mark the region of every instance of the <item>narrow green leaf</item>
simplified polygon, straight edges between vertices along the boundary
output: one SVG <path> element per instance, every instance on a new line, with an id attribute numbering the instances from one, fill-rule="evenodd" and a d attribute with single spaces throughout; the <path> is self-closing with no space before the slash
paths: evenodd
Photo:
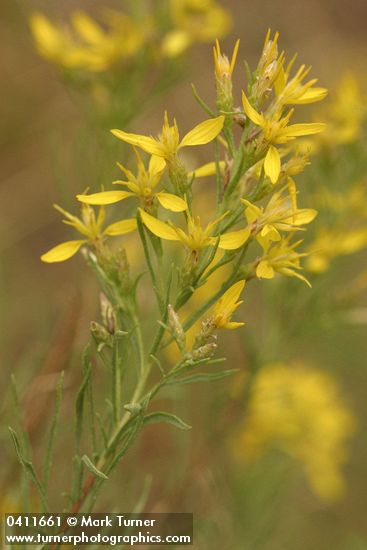
<path id="1" fill-rule="evenodd" d="M 160 371 L 160 372 L 163 377 L 165 376 L 165 372 L 162 365 L 160 361 L 157 357 L 152 354 L 150 354 L 150 359 L 154 362 L 152 363 L 156 364 Z"/>
<path id="2" fill-rule="evenodd" d="M 102 436 L 104 444 L 105 449 L 106 448 L 108 443 L 108 438 L 107 433 L 105 429 L 104 422 L 100 414 L 101 413 L 96 413 L 96 416 L 99 426 Z"/>
<path id="3" fill-rule="evenodd" d="M 76 447 L 78 454 L 79 452 L 81 439 L 83 427 L 84 407 L 85 392 L 86 392 L 89 380 L 91 373 L 91 365 L 88 361 L 87 354 L 88 348 L 86 349 L 83 356 L 83 367 L 84 377 L 76 398 L 75 406 L 76 418 Z"/>
<path id="4" fill-rule="evenodd" d="M 152 485 L 152 481 L 153 481 L 152 475 L 148 474 L 150 475 L 145 476 L 143 488 L 142 492 L 135 505 L 132 511 L 135 514 L 140 513 L 143 511 L 148 499 Z"/>
<path id="5" fill-rule="evenodd" d="M 146 238 L 144 225 L 141 219 L 140 213 L 138 213 L 137 218 L 137 226 L 140 237 L 142 243 L 145 256 L 149 271 L 152 281 L 158 305 L 161 312 L 164 312 L 164 305 L 160 287 L 152 262 L 149 249 L 149 246 Z"/>
<path id="6" fill-rule="evenodd" d="M 9 431 L 12 438 L 16 453 L 19 461 L 25 472 L 29 477 L 32 481 L 37 489 L 44 509 L 48 512 L 48 507 L 45 490 L 36 473 L 33 467 L 32 462 L 25 458 L 23 454 L 19 438 L 16 432 L 9 426 Z"/>
<path id="7" fill-rule="evenodd" d="M 107 480 L 108 478 L 104 473 L 97 469 L 90 459 L 87 455 L 83 455 L 82 460 L 81 458 L 82 461 L 89 470 L 92 473 L 97 477 L 101 478 L 102 479 Z"/>
<path id="8" fill-rule="evenodd" d="M 152 347 L 150 351 L 149 356 L 154 356 L 157 351 L 158 350 L 166 328 L 165 329 L 168 313 L 168 305 L 170 301 L 170 294 L 172 282 L 174 268 L 174 264 L 171 264 L 171 267 L 168 276 L 166 284 L 166 292 L 165 299 L 163 305 L 162 318 L 159 322 L 160 326 L 155 337 Z"/>
<path id="9" fill-rule="evenodd" d="M 61 405 L 62 397 L 62 392 L 64 380 L 64 371 L 62 371 L 58 382 L 56 388 L 56 398 L 55 409 L 50 428 L 47 444 L 47 448 L 45 461 L 44 466 L 44 479 L 43 481 L 45 489 L 47 490 L 49 479 L 49 477 L 53 461 L 53 454 L 55 443 L 57 431 L 59 423 Z"/>
<path id="10" fill-rule="evenodd" d="M 179 379 L 173 379 L 167 382 L 167 385 L 174 385 L 178 384 L 179 385 L 200 382 L 214 381 L 221 380 L 234 374 L 238 372 L 241 369 L 232 369 L 219 372 L 202 373 L 198 373 Z"/>
<path id="11" fill-rule="evenodd" d="M 144 417 L 144 426 L 159 423 L 165 423 L 170 424 L 178 428 L 184 430 L 188 430 L 192 427 L 186 423 L 181 419 L 177 416 L 173 414 L 165 412 L 154 412 L 149 414 Z"/>
<path id="12" fill-rule="evenodd" d="M 192 87 L 193 94 L 198 103 L 208 115 L 214 118 L 216 116 L 217 116 L 204 101 L 199 95 L 194 84 L 191 84 L 191 89 Z"/>
<path id="13" fill-rule="evenodd" d="M 126 439 L 114 457 L 109 466 L 107 470 L 107 474 L 109 475 L 117 464 L 119 463 L 130 447 L 135 440 L 142 426 L 143 422 L 143 415 L 139 415 L 131 420 L 131 424 L 129 428 L 125 434 L 127 436 Z"/>

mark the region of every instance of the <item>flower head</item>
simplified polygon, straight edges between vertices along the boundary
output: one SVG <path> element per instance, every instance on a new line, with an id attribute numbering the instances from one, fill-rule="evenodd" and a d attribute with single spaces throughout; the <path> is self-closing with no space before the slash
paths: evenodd
<path id="1" fill-rule="evenodd" d="M 203 122 L 196 126 L 180 140 L 178 128 L 175 119 L 172 126 L 169 125 L 167 112 L 165 112 L 163 125 L 161 133 L 157 138 L 150 137 L 142 135 L 129 133 L 116 129 L 111 131 L 116 137 L 153 155 L 163 158 L 169 163 L 174 160 L 179 150 L 184 147 L 202 145 L 206 144 L 215 139 L 222 129 L 224 122 L 224 116 L 220 116 Z"/>
<path id="2" fill-rule="evenodd" d="M 170 222 L 164 222 L 154 217 L 140 209 L 140 214 L 143 222 L 150 231 L 158 237 L 166 240 L 177 241 L 193 252 L 197 252 L 206 247 L 216 245 L 219 238 L 218 248 L 226 250 L 232 250 L 240 247 L 249 239 L 250 231 L 248 228 L 234 232 L 227 233 L 216 237 L 213 234 L 215 227 L 227 214 L 225 214 L 208 224 L 204 229 L 199 216 L 194 217 L 187 211 L 187 232 Z"/>
<path id="3" fill-rule="evenodd" d="M 277 181 L 281 170 L 281 160 L 279 152 L 275 145 L 284 144 L 300 136 L 316 134 L 324 131 L 326 125 L 322 123 L 305 123 L 288 125 L 294 110 L 290 110 L 287 115 L 282 116 L 280 111 L 273 114 L 268 114 L 259 113 L 253 108 L 243 91 L 242 96 L 243 106 L 245 113 L 254 124 L 262 129 L 262 137 L 267 149 L 264 162 L 264 167 L 265 173 L 274 185 Z"/>
<path id="4" fill-rule="evenodd" d="M 146 209 L 150 209 L 155 199 L 164 207 L 175 212 L 180 212 L 186 210 L 187 206 L 186 201 L 175 195 L 161 191 L 154 191 L 160 181 L 165 168 L 166 164 L 163 158 L 152 155 L 147 170 L 139 154 L 135 149 L 138 168 L 136 175 L 119 163 L 118 165 L 126 177 L 126 181 L 118 180 L 112 183 L 127 187 L 130 190 L 105 191 L 88 195 L 77 195 L 78 200 L 86 204 L 99 205 L 104 205 L 116 203 L 130 197 L 135 197 L 139 198 L 141 206 Z"/>
<path id="5" fill-rule="evenodd" d="M 138 27 L 127 15 L 111 11 L 107 20 L 108 27 L 106 30 L 84 12 L 77 12 L 72 15 L 70 29 L 59 28 L 50 21 L 41 13 L 34 13 L 30 21 L 31 29 L 39 51 L 42 56 L 67 69 L 81 69 L 93 72 L 101 72 L 107 70 L 114 64 L 135 55 L 146 39 L 147 31 L 142 25 Z"/>
<path id="6" fill-rule="evenodd" d="M 246 323 L 240 322 L 234 322 L 230 320 L 234 312 L 244 301 L 238 301 L 245 285 L 245 280 L 237 282 L 228 289 L 218 301 L 215 305 L 213 311 L 212 321 L 216 329 L 223 329 L 232 330 L 242 326 Z"/>
<path id="7" fill-rule="evenodd" d="M 103 229 L 105 218 L 105 212 L 104 208 L 100 208 L 97 217 L 94 210 L 89 205 L 83 204 L 81 212 L 81 219 L 69 213 L 57 205 L 53 206 L 66 217 L 64 223 L 71 226 L 84 237 L 84 239 L 68 241 L 56 246 L 41 256 L 41 260 L 47 263 L 51 263 L 64 261 L 70 258 L 76 254 L 82 245 L 87 243 L 97 248 L 101 246 L 103 239 L 107 236 L 115 236 L 128 233 L 136 229 L 136 219 L 130 219 L 122 220 L 111 224 Z"/>
<path id="8" fill-rule="evenodd" d="M 298 208 L 294 197 L 283 194 L 283 190 L 273 194 L 265 208 L 256 205 L 245 199 L 241 199 L 242 203 L 246 206 L 245 215 L 248 222 L 258 234 L 260 238 L 265 238 L 270 241 L 277 241 L 281 240 L 281 236 L 280 231 L 292 232 L 301 229 L 301 226 L 308 224 L 313 221 L 317 214 L 317 211 L 313 209 L 302 209 Z"/>
<path id="9" fill-rule="evenodd" d="M 309 73 L 312 68 L 301 65 L 295 75 L 290 79 L 290 71 L 297 56 L 294 56 L 286 69 L 281 68 L 275 81 L 276 104 L 278 109 L 286 105 L 307 104 L 314 103 L 323 100 L 329 91 L 325 88 L 313 86 L 317 83 L 317 79 L 312 79 L 307 82 L 303 82 L 303 81 Z"/>
<path id="10" fill-rule="evenodd" d="M 229 12 L 223 8 L 214 0 L 170 0 L 170 10 L 172 22 L 174 28 L 164 37 L 162 45 L 162 54 L 168 57 L 176 57 L 182 54 L 195 42 L 210 42 L 217 38 L 222 38 L 228 31 L 231 25 L 231 18 Z"/>
<path id="11" fill-rule="evenodd" d="M 300 261 L 301 258 L 308 255 L 305 253 L 298 253 L 295 249 L 302 243 L 302 239 L 292 244 L 290 242 L 290 237 L 282 238 L 271 247 L 271 241 L 265 238 L 259 240 L 263 250 L 263 255 L 256 267 L 256 274 L 258 278 L 273 279 L 276 273 L 279 273 L 286 276 L 297 278 L 304 282 L 311 288 L 311 283 L 302 275 L 298 272 L 301 268 Z"/>

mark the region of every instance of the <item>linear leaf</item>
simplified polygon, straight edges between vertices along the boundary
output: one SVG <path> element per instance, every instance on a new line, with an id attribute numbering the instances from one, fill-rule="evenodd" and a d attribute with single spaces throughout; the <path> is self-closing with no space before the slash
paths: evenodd
<path id="1" fill-rule="evenodd" d="M 186 423 L 181 419 L 177 416 L 173 414 L 165 412 L 154 412 L 149 414 L 144 417 L 144 425 L 149 425 L 159 423 L 166 423 L 174 426 L 178 428 L 184 430 L 188 430 L 192 427 Z"/>
<path id="2" fill-rule="evenodd" d="M 179 379 L 173 379 L 167 382 L 167 385 L 186 384 L 198 382 L 202 382 L 213 381 L 221 380 L 238 372 L 239 372 L 239 369 L 224 370 L 226 371 L 203 373 L 198 373 Z"/>
<path id="3" fill-rule="evenodd" d="M 108 478 L 102 471 L 98 470 L 87 455 L 83 455 L 82 460 L 82 461 L 86 466 L 89 470 L 92 473 L 97 477 L 101 478 L 102 479 L 107 480 Z"/>
<path id="4" fill-rule="evenodd" d="M 64 380 L 64 371 L 62 371 L 58 382 L 56 388 L 56 400 L 55 409 L 50 429 L 48 438 L 46 456 L 44 468 L 44 487 L 47 488 L 49 479 L 50 471 L 52 466 L 53 458 L 53 453 L 57 431 L 59 423 L 61 405 L 63 384 Z"/>
<path id="5" fill-rule="evenodd" d="M 46 497 L 44 489 L 33 467 L 33 463 L 24 457 L 18 435 L 10 426 L 9 431 L 11 435 L 17 456 L 19 461 L 25 472 L 33 482 L 37 489 L 44 508 L 48 512 L 48 506 Z"/>

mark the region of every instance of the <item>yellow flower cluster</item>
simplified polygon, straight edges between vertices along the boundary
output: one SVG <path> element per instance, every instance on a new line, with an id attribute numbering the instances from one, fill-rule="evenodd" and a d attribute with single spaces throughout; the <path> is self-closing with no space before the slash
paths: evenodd
<path id="1" fill-rule="evenodd" d="M 355 142 L 363 137 L 367 115 L 366 100 L 356 76 L 352 73 L 348 73 L 343 76 L 330 100 L 319 113 L 327 122 L 327 130 L 312 140 L 303 139 L 299 145 L 299 149 L 314 154 L 321 153 L 336 146 L 344 145 Z"/>
<path id="2" fill-rule="evenodd" d="M 209 42 L 226 34 L 231 26 L 230 14 L 214 0 L 170 0 L 166 16 L 169 22 L 168 29 L 160 27 L 161 15 L 155 10 L 151 13 L 137 17 L 113 10 L 105 10 L 103 25 L 97 22 L 85 12 L 79 11 L 72 14 L 69 26 L 56 25 L 41 13 L 34 13 L 31 18 L 30 25 L 39 53 L 48 60 L 68 70 L 83 70 L 89 72 L 103 72 L 139 56 L 144 48 L 149 48 L 156 60 L 174 57 L 183 53 L 196 42 Z"/>
<path id="3" fill-rule="evenodd" d="M 145 24 L 138 24 L 127 15 L 113 11 L 109 11 L 106 16 L 107 30 L 84 12 L 76 12 L 71 17 L 71 29 L 59 27 L 53 23 L 44 15 L 40 13 L 34 13 L 30 19 L 31 28 L 39 53 L 50 61 L 66 69 L 79 70 L 98 72 L 109 70 L 115 63 L 121 63 L 135 56 L 151 34 L 150 28 Z"/>
<path id="4" fill-rule="evenodd" d="M 264 150 L 264 169 L 265 173 L 273 184 L 277 183 L 281 170 L 281 153 L 275 145 L 284 145 L 298 137 L 320 133 L 326 128 L 324 123 L 316 123 L 289 124 L 295 109 L 288 109 L 288 105 L 302 105 L 316 102 L 325 98 L 327 92 L 326 88 L 315 87 L 316 79 L 303 82 L 310 71 L 303 64 L 292 78 L 290 73 L 295 61 L 295 56 L 285 69 L 284 65 L 285 59 L 283 53 L 278 56 L 277 44 L 278 35 L 277 32 L 272 40 L 270 30 L 266 38 L 260 63 L 253 82 L 248 87 L 249 99 L 243 91 L 242 96 L 243 108 L 246 116 L 259 130 L 254 135 L 259 142 L 258 147 Z M 267 108 L 263 113 L 258 110 L 268 101 Z M 274 94 L 273 100 L 269 103 L 269 95 L 273 88 Z"/>
<path id="5" fill-rule="evenodd" d="M 292 77 L 290 73 L 293 61 L 284 69 L 284 56 L 277 53 L 277 34 L 272 40 L 268 32 L 261 58 L 256 70 L 248 76 L 248 96 L 242 91 L 243 109 L 236 107 L 232 92 L 232 78 L 239 46 L 237 41 L 230 62 L 217 41 L 214 51 L 214 70 L 217 95 L 217 112 L 209 111 L 212 115 L 182 135 L 174 118 L 172 123 L 165 111 L 161 132 L 156 137 L 117 129 L 110 130 L 115 137 L 131 146 L 136 158 L 136 170 L 119 165 L 125 179 L 113 181 L 125 189 L 105 190 L 98 193 L 76 195 L 83 206 L 83 224 L 70 214 L 64 213 L 69 223 L 86 238 L 61 244 L 44 255 L 42 259 L 49 262 L 62 261 L 70 257 L 84 244 L 88 244 L 102 255 L 105 237 L 138 229 L 146 252 L 145 231 L 162 268 L 163 241 L 177 243 L 186 250 L 177 300 L 180 308 L 222 265 L 231 264 L 234 270 L 213 299 L 208 299 L 208 307 L 217 304 L 212 316 L 207 319 L 197 340 L 202 348 L 211 337 L 213 329 L 238 327 L 242 324 L 230 321 L 246 280 L 251 278 L 270 279 L 279 274 L 297 278 L 309 284 L 301 273 L 300 259 L 306 254 L 298 251 L 301 240 L 292 241 L 293 234 L 304 230 L 317 214 L 312 208 L 298 208 L 296 183 L 293 178 L 306 167 L 307 159 L 288 150 L 280 150 L 276 147 L 302 135 L 312 134 L 323 129 L 323 124 L 288 124 L 293 111 L 287 106 L 314 102 L 323 99 L 326 89 L 314 87 L 315 79 L 304 82 L 308 71 L 303 65 Z M 104 207 L 121 201 L 133 206 L 133 201 L 127 199 L 138 199 L 132 217 L 102 229 L 102 213 L 96 219 L 92 206 Z M 192 171 L 188 170 L 181 152 L 184 148 L 202 146 L 213 142 L 217 152 L 215 160 Z M 216 207 L 198 213 L 195 180 L 214 176 L 216 183 Z M 246 263 L 247 248 L 255 242 L 260 245 L 261 251 L 254 261 Z M 199 319 L 187 322 L 188 330 Z M 226 105 L 234 108 L 229 112 L 221 108 Z M 236 124 L 241 133 L 240 138 L 234 131 Z M 146 162 L 139 149 L 149 156 Z M 225 146 L 221 155 L 219 145 Z M 266 102 L 266 111 L 260 108 Z M 205 3 L 210 8 L 212 2 Z"/>
<path id="6" fill-rule="evenodd" d="M 226 35 L 230 28 L 232 23 L 230 13 L 218 4 L 217 0 L 170 0 L 170 11 L 172 30 L 165 35 L 162 44 L 162 54 L 168 57 L 175 57 L 181 54 L 185 51 L 193 44 L 197 42 L 207 43 L 212 41 L 216 38 L 221 38 Z"/>
<path id="7" fill-rule="evenodd" d="M 277 448 L 288 454 L 301 464 L 312 490 L 318 497 L 327 501 L 331 501 L 341 496 L 344 490 L 344 482 L 341 469 L 347 458 L 347 450 L 346 441 L 354 431 L 355 423 L 353 415 L 341 401 L 334 379 L 329 375 L 317 369 L 293 364 L 272 364 L 262 368 L 257 375 L 251 389 L 249 408 L 244 421 L 233 443 L 233 449 L 238 459 L 252 461 L 271 448 Z"/>

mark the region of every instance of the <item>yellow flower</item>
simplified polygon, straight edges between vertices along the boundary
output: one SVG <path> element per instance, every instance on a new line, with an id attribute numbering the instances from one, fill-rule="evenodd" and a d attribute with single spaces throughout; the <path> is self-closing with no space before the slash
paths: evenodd
<path id="1" fill-rule="evenodd" d="M 72 29 L 60 29 L 52 23 L 42 13 L 34 13 L 30 20 L 30 26 L 40 54 L 50 60 L 68 69 L 82 69 L 94 72 L 99 72 L 107 70 L 115 63 L 135 55 L 144 43 L 147 33 L 146 26 L 137 27 L 128 16 L 110 10 L 106 30 L 84 12 L 76 12 L 71 16 Z"/>
<path id="2" fill-rule="evenodd" d="M 367 247 L 367 228 L 363 227 L 349 228 L 324 228 L 319 230 L 315 238 L 308 248 L 309 257 L 307 259 L 306 266 L 307 270 L 313 273 L 321 273 L 326 271 L 330 266 L 331 261 L 337 257 L 356 253 Z"/>
<path id="3" fill-rule="evenodd" d="M 282 238 L 272 246 L 269 239 L 259 237 L 259 241 L 263 249 L 263 255 L 256 268 L 256 274 L 258 278 L 273 279 L 276 273 L 279 273 L 286 276 L 297 278 L 304 282 L 311 288 L 311 285 L 309 281 L 297 271 L 301 269 L 300 258 L 306 256 L 306 253 L 299 253 L 294 250 L 303 242 L 300 240 L 290 245 L 289 238 Z"/>
<path id="4" fill-rule="evenodd" d="M 291 104 L 308 104 L 320 101 L 324 99 L 329 91 L 325 88 L 319 87 L 314 87 L 318 79 L 312 79 L 305 83 L 301 82 L 306 78 L 312 67 L 306 68 L 306 65 L 301 65 L 296 74 L 289 80 L 289 74 L 296 58 L 295 55 L 286 69 L 281 68 L 275 81 L 276 104 L 279 109 L 286 105 Z"/>
<path id="5" fill-rule="evenodd" d="M 316 134 L 324 131 L 326 125 L 322 123 L 307 123 L 288 125 L 290 118 L 293 114 L 293 110 L 283 117 L 279 112 L 270 117 L 262 113 L 258 113 L 251 105 L 243 91 L 242 96 L 243 107 L 246 115 L 254 124 L 261 127 L 264 141 L 267 146 L 267 152 L 265 156 L 264 165 L 265 173 L 274 185 L 278 180 L 281 168 L 281 161 L 279 152 L 275 146 L 277 144 L 284 144 L 300 136 Z"/>
<path id="6" fill-rule="evenodd" d="M 229 13 L 213 0 L 170 0 L 170 9 L 172 22 L 174 29 L 165 36 L 162 45 L 162 54 L 168 57 L 175 57 L 182 54 L 186 50 L 195 42 L 210 42 L 217 38 L 222 38 L 229 30 L 231 23 L 231 19 Z"/>
<path id="7" fill-rule="evenodd" d="M 140 214 L 143 222 L 151 232 L 160 238 L 167 240 L 179 242 L 192 251 L 197 252 L 203 248 L 210 246 L 216 245 L 218 237 L 212 236 L 213 231 L 215 227 L 226 215 L 226 213 L 203 228 L 199 217 L 193 217 L 187 212 L 187 233 L 177 226 L 170 222 L 166 223 L 152 216 L 141 209 L 139 209 Z M 245 229 L 220 235 L 219 240 L 219 248 L 225 250 L 232 250 L 241 247 L 248 239 L 251 231 L 247 228 Z"/>
<path id="8" fill-rule="evenodd" d="M 313 221 L 317 214 L 317 211 L 313 209 L 299 209 L 290 196 L 284 196 L 282 191 L 273 194 L 265 208 L 257 206 L 246 199 L 241 199 L 241 201 L 246 207 L 245 214 L 248 224 L 251 224 L 254 230 L 259 233 L 260 238 L 263 237 L 271 241 L 277 241 L 281 240 L 281 236 L 280 231 L 292 232 L 290 231 L 300 230 L 302 225 L 308 224 Z"/>
<path id="9" fill-rule="evenodd" d="M 243 302 L 238 300 L 243 290 L 246 281 L 243 280 L 236 283 L 229 288 L 218 301 L 215 305 L 213 311 L 212 321 L 216 329 L 223 329 L 232 330 L 242 326 L 246 323 L 240 322 L 234 322 L 230 320 L 234 312 Z"/>
<path id="10" fill-rule="evenodd" d="M 56 246 L 41 256 L 41 260 L 47 263 L 51 263 L 64 261 L 75 255 L 83 244 L 88 243 L 95 247 L 100 247 L 105 236 L 115 236 L 129 233 L 136 229 L 136 219 L 130 219 L 122 220 L 111 224 L 104 229 L 105 213 L 104 208 L 100 208 L 97 216 L 92 208 L 88 205 L 82 205 L 82 212 L 81 219 L 69 213 L 57 205 L 53 206 L 66 217 L 64 223 L 71 226 L 82 235 L 85 239 L 68 241 Z"/>
<path id="11" fill-rule="evenodd" d="M 68 46 L 68 42 L 65 35 L 42 14 L 40 13 L 35 13 L 31 15 L 30 23 L 30 27 L 39 52 L 43 57 L 61 64 L 64 64 L 65 55 L 65 51 Z"/>
<path id="12" fill-rule="evenodd" d="M 129 133 L 116 129 L 111 132 L 118 138 L 132 145 L 140 148 L 150 154 L 163 158 L 168 162 L 172 162 L 181 148 L 192 146 L 204 145 L 215 139 L 222 129 L 224 122 L 224 116 L 220 116 L 203 122 L 196 126 L 180 140 L 178 128 L 175 119 L 172 127 L 169 125 L 167 112 L 165 112 L 163 125 L 161 133 L 157 139 L 147 136 Z"/>
<path id="13" fill-rule="evenodd" d="M 295 364 L 269 364 L 260 369 L 251 387 L 249 402 L 245 418 L 233 443 L 233 449 L 237 459 L 254 461 L 269 449 L 274 447 L 281 450 L 300 463 L 312 490 L 320 498 L 327 501 L 332 501 L 342 496 L 344 489 L 344 482 L 341 469 L 347 458 L 346 442 L 355 430 L 355 419 L 351 412 L 341 401 L 336 383 L 330 375 L 317 369 Z"/>
<path id="14" fill-rule="evenodd" d="M 149 209 L 152 205 L 155 197 L 163 207 L 175 212 L 181 212 L 187 209 L 187 205 L 186 201 L 179 197 L 170 193 L 162 192 L 156 192 L 155 189 L 160 181 L 166 165 L 164 159 L 151 155 L 148 169 L 146 169 L 140 156 L 136 150 L 138 168 L 138 172 L 136 176 L 129 170 L 120 164 L 120 168 L 127 178 L 127 181 L 116 180 L 114 184 L 125 185 L 130 191 L 105 191 L 88 195 L 77 195 L 77 199 L 83 203 L 95 205 L 103 205 L 112 204 L 133 196 L 138 197 L 143 207 Z"/>

